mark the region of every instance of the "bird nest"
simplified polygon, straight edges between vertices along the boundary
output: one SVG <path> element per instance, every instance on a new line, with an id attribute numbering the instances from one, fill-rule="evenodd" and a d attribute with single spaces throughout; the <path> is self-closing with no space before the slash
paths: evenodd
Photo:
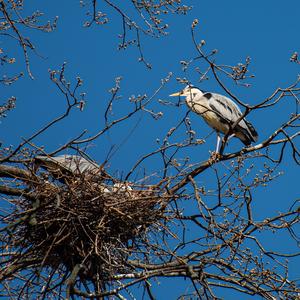
<path id="1" fill-rule="evenodd" d="M 150 226 L 162 218 L 165 201 L 154 188 L 135 186 L 133 184 L 129 187 L 123 184 L 115 184 L 113 179 L 98 175 L 96 180 L 85 174 L 61 174 L 59 179 L 49 179 L 52 174 L 46 172 L 43 181 L 39 172 L 34 174 L 35 180 L 28 184 L 29 196 L 18 200 L 18 211 L 11 215 L 10 223 L 15 223 L 17 215 L 22 215 L 22 221 L 14 232 L 15 248 L 25 249 L 37 266 L 50 267 L 56 270 L 63 270 L 70 274 L 76 270 L 76 274 L 80 279 L 94 282 L 100 278 L 104 284 L 110 280 L 112 275 L 133 271 L 128 259 Z"/>

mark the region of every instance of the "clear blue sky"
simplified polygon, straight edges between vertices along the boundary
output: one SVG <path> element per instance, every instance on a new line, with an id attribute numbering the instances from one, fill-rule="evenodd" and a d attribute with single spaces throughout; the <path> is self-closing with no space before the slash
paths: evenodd
<path id="1" fill-rule="evenodd" d="M 101 163 L 112 145 L 121 146 L 110 162 L 110 172 L 127 172 L 138 158 L 156 147 L 156 140 L 164 137 L 168 130 L 182 119 L 187 110 L 186 106 L 176 107 L 166 107 L 159 104 L 158 99 L 170 100 L 167 95 L 182 88 L 174 78 L 185 77 L 197 85 L 198 76 L 193 67 L 186 73 L 182 72 L 180 62 L 197 56 L 191 37 L 190 28 L 192 21 L 196 18 L 200 21 L 196 31 L 198 40 L 206 40 L 205 49 L 218 49 L 217 62 L 221 64 L 234 65 L 245 60 L 247 56 L 251 57 L 250 71 L 256 76 L 250 80 L 251 88 L 237 87 L 232 84 L 228 85 L 244 102 L 254 104 L 262 100 L 273 92 L 276 87 L 285 87 L 296 79 L 300 66 L 292 63 L 288 60 L 294 51 L 300 52 L 299 35 L 299 18 L 300 4 L 299 0 L 281 1 L 236 1 L 208 1 L 190 0 L 185 4 L 193 6 L 193 10 L 185 16 L 166 16 L 170 27 L 168 36 L 157 39 L 141 36 L 145 57 L 154 67 L 149 71 L 143 64 L 138 62 L 139 53 L 136 47 L 130 47 L 125 51 L 118 51 L 118 35 L 122 30 L 121 19 L 111 10 L 104 6 L 101 10 L 108 13 L 110 21 L 107 25 L 83 28 L 85 9 L 80 8 L 79 1 L 52 1 L 32 1 L 26 3 L 28 11 L 39 10 L 45 13 L 45 21 L 59 15 L 58 29 L 49 34 L 31 31 L 27 32 L 35 46 L 38 54 L 30 53 L 31 67 L 35 80 L 31 80 L 27 75 L 12 86 L 1 88 L 2 100 L 14 94 L 17 98 L 17 107 L 1 123 L 1 140 L 7 145 L 11 144 L 15 145 L 63 111 L 65 106 L 63 97 L 49 80 L 48 69 L 58 69 L 63 62 L 67 62 L 66 75 L 72 81 L 78 74 L 85 82 L 81 90 L 87 93 L 87 103 L 84 112 L 74 111 L 67 120 L 54 127 L 35 141 L 39 146 L 43 145 L 49 153 L 86 128 L 90 136 L 103 126 L 103 117 L 105 105 L 111 96 L 108 91 L 114 84 L 114 78 L 122 76 L 120 99 L 116 114 L 127 107 L 128 99 L 131 95 L 146 94 L 151 95 L 160 84 L 160 80 L 170 72 L 174 73 L 172 79 L 156 97 L 152 107 L 155 111 L 163 111 L 164 117 L 157 121 L 146 115 L 139 121 L 137 117 L 134 122 L 116 127 L 111 133 L 92 143 L 87 151 L 95 160 Z M 264 189 L 257 189 L 255 215 L 257 219 L 270 215 L 274 212 L 286 210 L 299 195 L 299 168 L 286 158 L 278 170 L 285 173 Z M 288 117 L 287 107 L 294 103 L 286 103 L 268 111 L 260 110 L 248 116 L 259 132 L 259 140 L 264 139 Z M 211 135 L 204 146 L 192 150 L 190 154 L 192 161 L 197 162 L 208 158 L 208 151 L 215 149 L 216 135 Z M 0 47 L 12 49 L 11 55 L 17 57 L 17 65 L 4 70 L 25 70 L 22 53 L 13 40 L 2 40 Z M 275 249 L 295 250 L 296 245 L 289 242 L 283 236 L 266 236 L 265 242 L 270 242 Z M 199 139 L 206 137 L 212 130 L 198 117 L 194 115 L 191 118 Z M 200 84 L 204 90 L 224 93 L 211 76 L 209 81 Z M 174 289 L 167 291 L 160 290 L 163 296 L 158 299 L 174 299 L 179 290 Z M 159 160 L 144 165 L 154 172 L 161 165 Z M 198 180 L 207 186 L 211 184 L 209 175 L 201 174 Z M 238 141 L 233 141 L 227 151 L 238 149 L 243 145 Z M 291 265 L 291 271 L 295 276 L 300 275 L 296 265 Z M 224 291 L 219 295 L 229 299 L 233 299 L 229 291 Z M 137 123 L 137 126 L 127 141 L 125 138 Z"/>

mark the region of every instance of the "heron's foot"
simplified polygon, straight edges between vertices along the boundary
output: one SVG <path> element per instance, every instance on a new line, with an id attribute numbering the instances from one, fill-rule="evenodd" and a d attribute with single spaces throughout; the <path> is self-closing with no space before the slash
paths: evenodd
<path id="1" fill-rule="evenodd" d="M 210 154 L 211 155 L 209 159 L 211 162 L 212 163 L 218 162 L 220 160 L 221 156 L 221 154 L 219 152 L 211 151 Z"/>

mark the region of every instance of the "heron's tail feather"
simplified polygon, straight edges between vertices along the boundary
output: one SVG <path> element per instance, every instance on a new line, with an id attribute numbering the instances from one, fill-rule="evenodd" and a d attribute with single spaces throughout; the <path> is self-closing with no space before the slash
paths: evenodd
<path id="1" fill-rule="evenodd" d="M 250 136 L 252 141 L 255 142 L 256 142 L 258 138 L 258 134 L 253 125 L 249 122 L 245 120 L 246 123 L 249 130 Z"/>
<path id="2" fill-rule="evenodd" d="M 255 129 L 252 124 L 245 120 L 247 127 L 245 128 L 241 126 L 237 126 L 235 134 L 246 146 L 249 146 L 252 142 L 256 142 L 258 138 L 258 135 Z"/>

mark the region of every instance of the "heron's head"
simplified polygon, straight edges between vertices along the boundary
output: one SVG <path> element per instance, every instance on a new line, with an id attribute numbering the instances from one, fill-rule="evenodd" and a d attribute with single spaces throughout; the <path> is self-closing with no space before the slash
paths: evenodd
<path id="1" fill-rule="evenodd" d="M 198 88 L 191 85 L 187 85 L 184 89 L 178 92 L 174 93 L 168 96 L 173 96 L 171 97 L 178 96 L 184 96 L 192 99 L 198 96 L 202 96 L 203 94 L 203 92 Z"/>

